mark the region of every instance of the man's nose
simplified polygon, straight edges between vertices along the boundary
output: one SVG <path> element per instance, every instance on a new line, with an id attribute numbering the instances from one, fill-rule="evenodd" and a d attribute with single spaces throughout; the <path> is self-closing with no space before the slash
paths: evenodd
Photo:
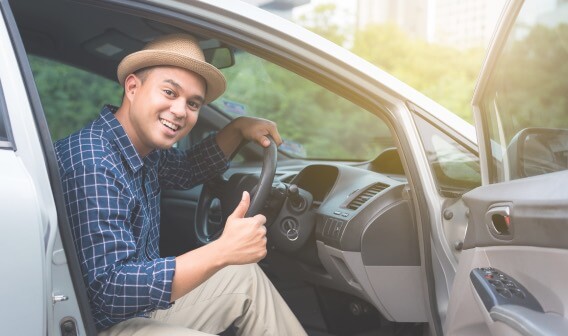
<path id="1" fill-rule="evenodd" d="M 176 118 L 180 119 L 185 117 L 186 113 L 186 105 L 185 100 L 181 99 L 178 99 L 174 100 L 170 108 L 170 110 L 174 115 Z"/>

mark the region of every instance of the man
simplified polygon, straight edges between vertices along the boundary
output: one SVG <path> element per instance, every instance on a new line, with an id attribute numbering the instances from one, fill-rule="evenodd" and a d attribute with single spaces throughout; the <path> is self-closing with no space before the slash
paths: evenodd
<path id="1" fill-rule="evenodd" d="M 160 214 L 159 207 L 160 188 L 190 188 L 226 170 L 227 160 L 243 139 L 250 140 L 269 146 L 268 134 L 280 145 L 281 140 L 274 123 L 263 119 L 237 118 L 215 135 L 211 135 L 186 153 L 171 147 L 188 133 L 196 123 L 201 106 L 214 100 L 224 92 L 226 84 L 222 72 L 204 61 L 203 53 L 194 38 L 184 34 L 175 34 L 159 38 L 151 42 L 142 50 L 126 56 L 119 65 L 117 73 L 119 81 L 125 89 L 121 107 L 105 106 L 99 118 L 81 130 L 55 144 L 68 213 L 97 329 L 104 335 L 195 335 L 220 332 L 233 324 L 241 335 L 304 335 L 303 329 L 256 263 L 266 255 L 265 216 L 259 215 L 244 219 L 250 200 L 248 193 L 243 193 L 241 202 L 228 219 L 221 237 L 212 243 L 177 257 L 160 258 L 158 247 Z"/>

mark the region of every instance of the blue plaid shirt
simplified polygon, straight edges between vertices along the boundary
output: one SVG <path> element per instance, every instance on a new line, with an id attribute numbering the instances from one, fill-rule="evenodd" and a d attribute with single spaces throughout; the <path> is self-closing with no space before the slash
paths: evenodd
<path id="1" fill-rule="evenodd" d="M 101 330 L 127 319 L 138 316 L 145 316 L 147 312 L 170 307 L 171 289 L 175 266 L 175 257 L 159 258 L 160 188 L 186 189 L 201 183 L 227 169 L 227 160 L 215 141 L 214 136 L 210 136 L 186 152 L 175 149 L 155 150 L 144 158 L 140 157 L 121 125 L 115 117 L 116 107 L 107 105 L 102 110 L 100 117 L 76 133 L 54 143 L 62 181 L 67 212 L 73 234 L 97 329 Z"/>

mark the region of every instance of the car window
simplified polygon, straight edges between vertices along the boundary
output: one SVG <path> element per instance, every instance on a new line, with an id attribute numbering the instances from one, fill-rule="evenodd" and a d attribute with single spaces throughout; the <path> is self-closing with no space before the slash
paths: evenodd
<path id="1" fill-rule="evenodd" d="M 492 144 L 491 149 L 494 158 L 504 158 L 500 160 L 493 160 L 491 182 L 499 182 L 568 169 L 568 80 L 568 3 L 551 1 L 529 0 L 524 5 L 513 27 L 503 51 L 494 69 L 480 105 L 481 112 L 487 114 L 487 127 Z"/>
<path id="2" fill-rule="evenodd" d="M 277 122 L 285 143 L 280 148 L 292 157 L 307 158 L 362 161 L 372 159 L 384 149 L 394 146 L 389 129 L 381 119 L 343 98 L 293 73 L 245 52 L 237 52 L 235 65 L 223 71 L 229 83 L 227 92 L 214 102 L 214 106 L 233 118 L 244 115 L 266 118 Z M 29 55 L 29 59 L 53 140 L 57 140 L 66 136 L 79 129 L 97 117 L 102 106 L 108 103 L 118 105 L 122 96 L 122 89 L 116 82 L 77 68 L 34 55 Z"/>
<path id="3" fill-rule="evenodd" d="M 29 55 L 29 60 L 51 134 L 54 141 L 62 138 L 78 130 L 97 117 L 103 105 L 108 104 L 119 105 L 122 95 L 122 89 L 117 82 L 71 66 L 33 55 Z"/>
<path id="4" fill-rule="evenodd" d="M 434 176 L 437 182 L 439 192 L 443 195 L 449 197 L 453 197 L 458 196 L 481 185 L 480 165 L 477 155 L 444 132 L 419 116 L 415 116 L 416 123 Z"/>
<path id="5" fill-rule="evenodd" d="M 308 80 L 292 72 L 243 51 L 238 51 L 235 56 L 236 63 L 233 67 L 222 70 L 228 80 L 228 88 L 224 95 L 213 103 L 219 109 L 231 117 L 236 117 L 244 115 L 266 118 L 276 122 L 284 141 L 279 149 L 294 157 L 316 159 L 349 160 L 362 161 L 373 159 L 384 149 L 394 146 L 389 129 L 381 119 L 351 102 Z"/>

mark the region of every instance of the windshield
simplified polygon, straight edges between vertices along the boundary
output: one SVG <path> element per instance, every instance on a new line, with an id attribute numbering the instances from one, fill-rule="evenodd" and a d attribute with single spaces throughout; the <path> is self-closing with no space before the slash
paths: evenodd
<path id="1" fill-rule="evenodd" d="M 384 149 L 393 146 L 392 137 L 388 128 L 381 119 L 351 102 L 312 82 L 294 73 L 248 53 L 240 51 L 235 54 L 235 65 L 222 71 L 227 78 L 228 88 L 223 96 L 211 104 L 233 118 L 244 115 L 269 119 L 276 122 L 284 141 L 280 149 L 290 156 L 300 158 L 335 160 L 366 161 L 374 158 Z"/>

